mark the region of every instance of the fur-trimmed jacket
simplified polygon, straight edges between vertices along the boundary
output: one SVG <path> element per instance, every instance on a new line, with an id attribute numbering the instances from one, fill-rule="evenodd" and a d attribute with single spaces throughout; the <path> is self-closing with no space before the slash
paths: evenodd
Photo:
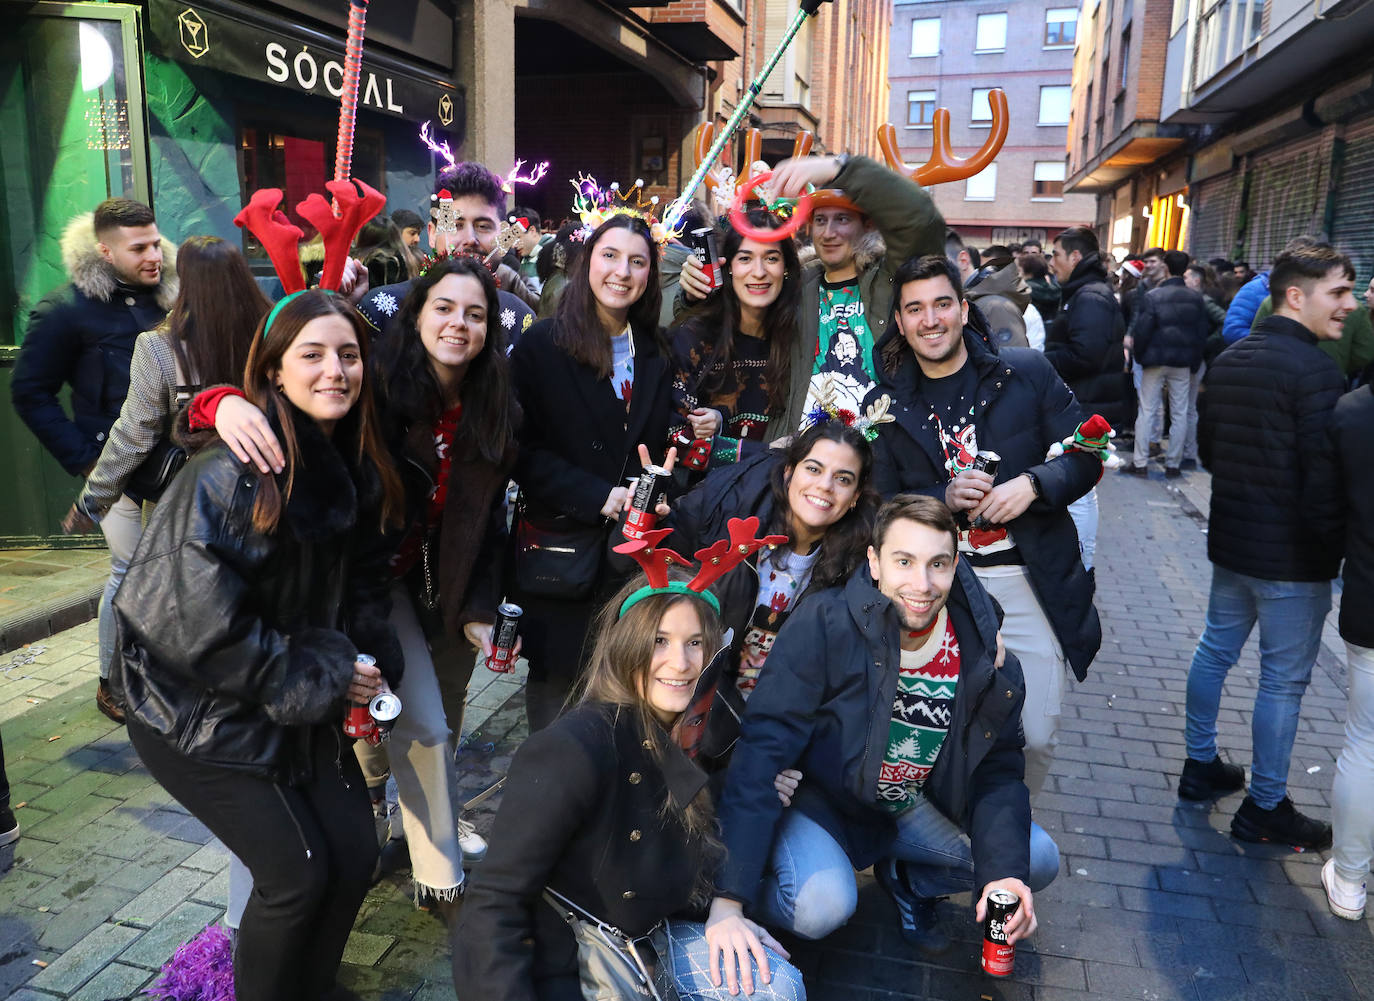
<path id="1" fill-rule="evenodd" d="M 62 257 L 71 282 L 45 296 L 32 311 L 12 379 L 12 402 L 18 414 L 45 447 L 71 475 L 82 475 L 94 465 L 128 391 L 130 366 L 137 335 L 160 325 L 176 298 L 175 249 L 167 239 L 162 239 L 163 267 L 157 288 L 133 287 L 122 282 L 113 267 L 100 255 L 93 227 L 93 213 L 85 213 L 68 224 L 61 242 Z M 58 397 L 65 384 L 72 386 L 72 412 L 69 417 Z"/>
<path id="2" fill-rule="evenodd" d="M 379 519 L 382 488 L 372 465 L 354 462 L 352 449 L 336 447 L 310 419 L 296 411 L 294 428 L 302 460 L 275 532 L 263 533 L 253 527 L 253 508 L 265 478 L 238 460 L 212 432 L 185 434 L 185 415 L 179 419 L 181 438 L 195 453 L 164 494 L 147 525 L 113 605 L 118 646 L 109 681 L 130 716 L 185 757 L 287 783 L 308 778 L 311 744 L 323 724 L 336 730 L 343 720 L 345 696 L 359 650 L 373 655 L 392 689 L 399 685 L 404 665 L 400 645 L 389 621 L 389 581 Z M 276 479 L 284 492 L 286 473 Z"/>

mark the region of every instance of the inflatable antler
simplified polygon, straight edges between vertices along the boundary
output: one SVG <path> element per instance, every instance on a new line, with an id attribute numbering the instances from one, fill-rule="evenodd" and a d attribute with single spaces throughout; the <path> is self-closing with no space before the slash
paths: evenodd
<path id="1" fill-rule="evenodd" d="M 737 182 L 742 183 L 754 175 L 753 165 L 762 159 L 762 132 L 756 128 L 749 128 L 744 132 L 744 172 Z M 693 169 L 699 166 L 708 153 L 716 135 L 716 125 L 712 122 L 697 124 L 693 133 Z M 798 132 L 794 139 L 792 157 L 801 157 L 809 154 L 814 144 L 814 134 L 804 130 Z M 720 179 L 714 172 L 708 172 L 703 181 L 704 186 L 710 191 L 714 191 Z"/>
<path id="2" fill-rule="evenodd" d="M 659 548 L 658 544 L 673 532 L 671 528 L 664 528 L 645 531 L 642 538 L 620 544 L 614 547 L 615 552 L 631 556 L 643 568 L 650 587 L 666 587 L 669 581 L 668 572 L 670 565 L 691 566 L 690 562 L 671 549 Z"/>
<path id="3" fill-rule="evenodd" d="M 755 538 L 760 522 L 756 515 L 747 519 L 731 518 L 727 524 L 729 538 L 719 540 L 709 547 L 698 551 L 693 555 L 701 562 L 701 567 L 688 586 L 694 591 L 703 592 L 718 579 L 733 569 L 755 552 L 767 545 L 780 545 L 789 541 L 786 535 L 773 535 Z"/>
<path id="4" fill-rule="evenodd" d="M 234 217 L 235 224 L 250 231 L 258 240 L 266 251 L 287 294 L 305 290 L 305 278 L 300 264 L 298 243 L 303 237 L 303 231 L 290 222 L 286 215 L 278 209 L 284 194 L 280 188 L 266 188 L 253 191 L 248 204 Z"/>
<path id="5" fill-rule="evenodd" d="M 913 170 L 908 167 L 901 157 L 895 126 L 887 122 L 879 128 L 877 137 L 889 167 L 919 183 L 926 186 L 968 178 L 980 172 L 992 162 L 1002 147 L 1007 136 L 1009 124 L 1008 104 L 1005 92 L 999 88 L 989 91 L 989 103 L 993 114 L 990 133 L 980 149 L 969 158 L 959 158 L 953 154 L 949 138 L 950 113 L 946 107 L 935 110 L 932 132 L 932 149 L 930 159 L 922 166 Z"/>
<path id="6" fill-rule="evenodd" d="M 321 288 L 337 290 L 341 279 L 345 261 L 351 246 L 361 228 L 385 206 L 387 197 L 365 183 L 355 179 L 350 181 L 326 181 L 325 186 L 334 197 L 340 215 L 336 217 L 329 203 L 319 193 L 313 193 L 297 206 L 297 212 L 318 229 L 322 237 L 325 251 L 324 266 L 320 282 Z"/>

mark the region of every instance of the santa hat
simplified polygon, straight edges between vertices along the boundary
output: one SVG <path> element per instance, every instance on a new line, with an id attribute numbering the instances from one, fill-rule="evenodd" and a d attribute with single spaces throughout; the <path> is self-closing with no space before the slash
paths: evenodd
<path id="1" fill-rule="evenodd" d="M 1123 262 L 1119 269 L 1118 273 L 1122 275 L 1128 275 L 1134 278 L 1139 279 L 1144 274 L 1144 264 L 1142 260 L 1137 258 L 1131 258 Z"/>

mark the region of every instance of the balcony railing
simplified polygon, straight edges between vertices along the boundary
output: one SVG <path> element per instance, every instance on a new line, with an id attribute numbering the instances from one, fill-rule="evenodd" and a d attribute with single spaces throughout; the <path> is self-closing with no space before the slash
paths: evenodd
<path id="1" fill-rule="evenodd" d="M 1197 28 L 1197 41 L 1193 70 L 1193 86 L 1198 87 L 1210 79 L 1243 53 L 1245 49 L 1258 40 L 1262 32 L 1264 4 L 1263 0 L 1205 0 Z"/>

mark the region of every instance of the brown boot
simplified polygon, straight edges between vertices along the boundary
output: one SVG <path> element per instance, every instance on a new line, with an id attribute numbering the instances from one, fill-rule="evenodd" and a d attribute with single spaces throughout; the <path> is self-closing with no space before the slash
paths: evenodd
<path id="1" fill-rule="evenodd" d="M 96 699 L 96 704 L 99 711 L 116 724 L 125 725 L 125 714 L 123 709 L 116 700 L 109 688 L 105 678 L 100 678 L 98 684 Z"/>

